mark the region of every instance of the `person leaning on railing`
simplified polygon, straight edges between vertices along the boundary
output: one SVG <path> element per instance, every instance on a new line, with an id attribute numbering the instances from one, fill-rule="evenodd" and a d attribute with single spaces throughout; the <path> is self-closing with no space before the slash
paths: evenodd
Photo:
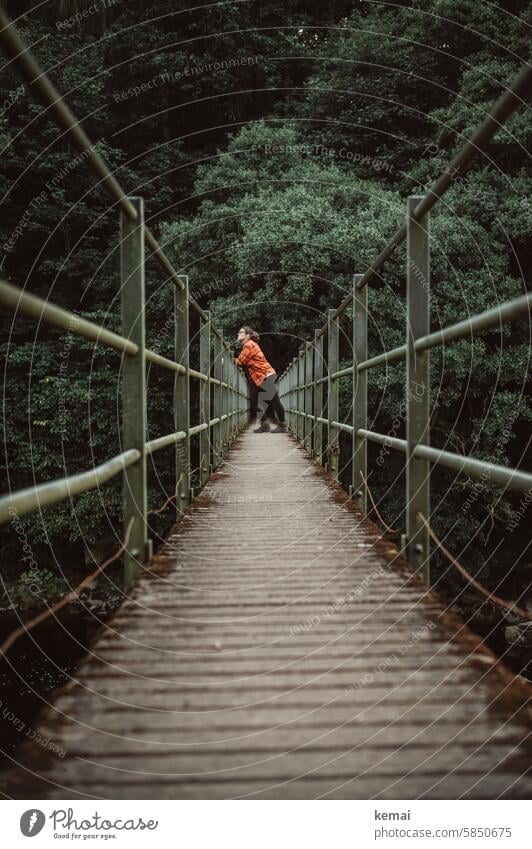
<path id="1" fill-rule="evenodd" d="M 267 407 L 271 404 L 279 422 L 278 426 L 271 432 L 275 433 L 286 432 L 285 411 L 278 394 L 278 388 L 275 381 L 277 376 L 275 371 L 264 355 L 258 343 L 259 334 L 248 326 L 243 326 L 238 333 L 238 341 L 242 343 L 242 349 L 235 361 L 236 365 L 245 368 L 251 379 L 258 388 L 257 413 L 260 417 L 260 426 L 253 431 L 257 433 L 270 432 L 270 425 L 267 420 Z"/>

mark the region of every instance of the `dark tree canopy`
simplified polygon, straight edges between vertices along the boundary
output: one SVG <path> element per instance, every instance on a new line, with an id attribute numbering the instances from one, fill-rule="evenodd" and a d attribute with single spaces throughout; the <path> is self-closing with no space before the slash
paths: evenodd
<path id="1" fill-rule="evenodd" d="M 405 196 L 423 192 L 435 179 L 528 57 L 529 2 L 480 3 L 476 0 L 389 3 L 289 1 L 198 4 L 160 0 L 151 3 L 110 1 L 93 12 L 90 0 L 60 0 L 43 4 L 17 0 L 6 5 L 25 39 L 128 193 L 145 196 L 146 218 L 178 269 L 189 274 L 191 290 L 229 335 L 245 321 L 261 327 L 268 356 L 279 371 L 350 287 L 353 273 L 364 271 L 403 220 Z M 118 214 L 80 157 L 10 66 L 1 77 L 0 141 L 3 195 L 0 246 L 1 275 L 18 285 L 117 330 L 119 326 Z M 117 356 L 81 342 L 68 346 L 68 374 L 60 370 L 66 335 L 1 314 L 8 380 L 4 385 L 6 471 L 11 489 L 76 472 L 119 452 Z M 464 178 L 455 181 L 432 220 L 432 314 L 436 326 L 445 325 L 524 292 L 530 260 L 530 175 L 527 169 L 527 116 L 523 109 L 512 117 Z M 526 450 L 532 412 L 524 393 L 528 373 L 529 327 L 526 321 L 433 354 L 434 440 L 500 463 L 519 465 Z M 512 499 L 487 483 L 466 511 L 462 509 L 474 484 L 465 477 L 450 489 L 444 472 L 434 476 L 441 528 L 453 525 L 457 548 L 474 539 L 465 556 L 495 581 L 513 559 L 511 545 L 495 561 L 485 554 L 503 532 L 512 509 Z M 34 546 L 51 568 L 81 560 L 80 541 L 111 537 L 120 525 L 121 498 L 119 482 L 75 501 L 25 518 Z M 402 343 L 405 254 L 399 250 L 370 294 L 371 343 L 374 354 Z M 402 401 L 404 375 L 401 368 L 370 373 L 372 429 L 389 433 Z M 163 331 L 174 293 L 153 261 L 148 265 L 148 344 L 171 355 L 172 335 Z M 149 412 L 150 438 L 168 432 L 172 385 L 165 377 L 150 373 Z M 375 487 L 389 522 L 402 522 L 402 485 L 389 487 L 397 471 L 391 462 Z M 171 470 L 162 464 L 151 484 L 150 503 L 161 503 L 161 488 L 172 489 Z M 16 539 L 5 530 L 15 575 L 24 567 L 16 561 Z M 345 411 L 350 403 L 346 385 L 342 399 Z"/>

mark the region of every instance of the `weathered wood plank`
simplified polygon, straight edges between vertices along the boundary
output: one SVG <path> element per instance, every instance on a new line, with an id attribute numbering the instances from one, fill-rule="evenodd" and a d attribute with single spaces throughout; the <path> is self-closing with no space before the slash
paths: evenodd
<path id="1" fill-rule="evenodd" d="M 529 798 L 531 793 L 530 687 L 510 673 L 481 641 L 432 592 L 427 593 L 393 547 L 347 503 L 337 488 L 286 435 L 245 434 L 171 533 L 75 675 L 40 719 L 39 733 L 66 751 L 64 759 L 27 742 L 20 752 L 21 766 L 0 783 L 3 794 L 17 798 L 380 798 Z"/>

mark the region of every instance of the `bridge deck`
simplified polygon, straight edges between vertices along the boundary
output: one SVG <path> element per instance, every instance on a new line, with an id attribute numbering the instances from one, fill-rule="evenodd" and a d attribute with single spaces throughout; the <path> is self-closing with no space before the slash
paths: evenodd
<path id="1" fill-rule="evenodd" d="M 288 436 L 246 432 L 170 536 L 126 601 L 103 631 L 78 673 L 41 718 L 39 733 L 66 751 L 64 758 L 50 753 L 51 746 L 26 743 L 23 764 L 2 787 L 9 796 L 28 798 L 494 798 L 531 798 L 529 687 L 505 668 L 476 636 L 432 594 L 426 593 L 395 550 L 343 499 L 338 489 Z M 32 779 L 32 769 L 45 779 Z"/>

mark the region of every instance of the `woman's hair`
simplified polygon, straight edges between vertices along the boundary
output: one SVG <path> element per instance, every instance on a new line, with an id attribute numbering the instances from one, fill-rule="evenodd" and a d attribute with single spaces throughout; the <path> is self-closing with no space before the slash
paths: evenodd
<path id="1" fill-rule="evenodd" d="M 258 342 L 260 337 L 258 333 L 252 328 L 249 326 L 243 326 L 242 328 L 245 332 L 245 333 L 249 335 L 252 340 Z"/>

